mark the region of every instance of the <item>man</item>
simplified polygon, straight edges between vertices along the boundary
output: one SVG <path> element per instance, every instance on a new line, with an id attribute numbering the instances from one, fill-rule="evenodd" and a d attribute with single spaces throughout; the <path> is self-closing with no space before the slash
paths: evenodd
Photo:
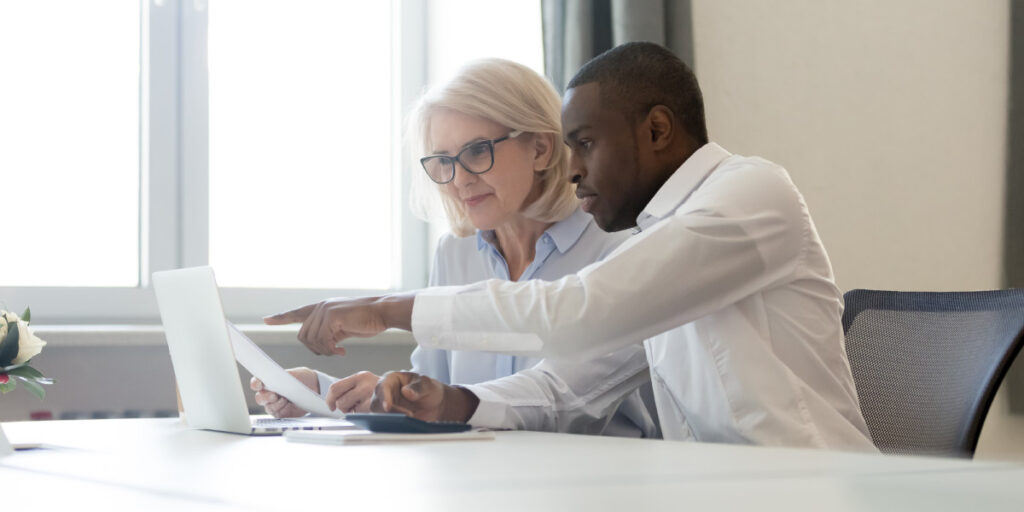
<path id="1" fill-rule="evenodd" d="M 690 69 L 664 48 L 648 43 L 631 43 L 614 48 L 587 63 L 570 83 L 562 106 L 565 141 L 572 149 L 573 180 L 584 207 L 605 231 L 637 227 L 638 233 L 602 261 L 555 282 L 486 282 L 376 298 L 333 300 L 271 317 L 271 322 L 304 321 L 302 340 L 317 353 L 334 353 L 336 343 L 349 336 L 370 336 L 390 327 L 409 329 L 423 347 L 539 354 L 545 357 L 590 359 L 643 339 L 663 435 L 670 439 L 861 450 L 874 450 L 860 410 L 843 344 L 841 292 L 834 283 L 831 266 L 803 200 L 783 168 L 762 159 L 737 156 L 708 141 L 700 89 Z M 378 409 L 403 411 L 423 418 L 467 420 L 488 403 L 468 389 L 446 386 L 411 374 L 397 373 L 382 378 L 374 400 Z"/>

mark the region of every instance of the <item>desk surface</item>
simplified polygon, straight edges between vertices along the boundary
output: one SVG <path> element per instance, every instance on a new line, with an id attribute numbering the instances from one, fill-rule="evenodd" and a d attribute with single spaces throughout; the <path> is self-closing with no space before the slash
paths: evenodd
<path id="1" fill-rule="evenodd" d="M 280 437 L 252 437 L 187 429 L 176 419 L 133 419 L 4 423 L 3 428 L 13 443 L 42 442 L 47 449 L 21 451 L 0 460 L 0 480 L 4 507 L 15 511 L 26 505 L 39 509 L 100 501 L 115 509 L 140 508 L 166 510 L 298 510 L 304 507 L 352 508 L 365 506 L 395 510 L 406 505 L 411 510 L 611 510 L 615 511 L 720 509 L 791 510 L 1024 510 L 1024 465 L 1004 463 L 750 447 L 523 432 L 499 432 L 495 440 L 377 445 L 320 445 L 289 442 Z"/>

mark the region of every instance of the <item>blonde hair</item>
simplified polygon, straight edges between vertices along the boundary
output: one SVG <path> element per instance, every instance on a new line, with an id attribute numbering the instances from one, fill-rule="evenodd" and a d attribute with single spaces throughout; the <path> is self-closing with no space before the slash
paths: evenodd
<path id="1" fill-rule="evenodd" d="M 460 70 L 451 80 L 421 97 L 409 118 L 408 140 L 412 142 L 412 154 L 416 159 L 409 204 L 415 215 L 430 220 L 440 210 L 444 212 L 451 230 L 457 236 L 467 236 L 475 232 L 463 204 L 442 192 L 441 187 L 429 179 L 420 167 L 418 158 L 426 154 L 431 143 L 429 133 L 431 117 L 437 110 L 446 109 L 494 122 L 510 129 L 535 134 L 552 134 L 554 138 L 552 152 L 547 168 L 538 172 L 541 192 L 535 200 L 524 207 L 522 215 L 543 222 L 556 222 L 569 216 L 580 204 L 569 181 L 569 150 L 562 142 L 560 118 L 560 98 L 551 84 L 531 69 L 516 62 L 494 58 L 472 61 Z"/>

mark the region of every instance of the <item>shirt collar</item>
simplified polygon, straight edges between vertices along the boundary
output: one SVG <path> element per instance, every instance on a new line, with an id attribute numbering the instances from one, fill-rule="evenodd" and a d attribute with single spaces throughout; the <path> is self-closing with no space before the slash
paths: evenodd
<path id="1" fill-rule="evenodd" d="M 560 253 L 565 253 L 577 242 L 591 221 L 591 217 L 578 207 L 574 212 L 564 219 L 555 223 L 547 229 L 542 237 L 546 236 L 551 239 Z M 478 252 L 495 246 L 496 238 L 493 230 L 477 230 L 476 235 Z"/>
<path id="2" fill-rule="evenodd" d="M 495 234 L 493 230 L 476 230 L 477 247 L 478 251 L 481 251 L 488 247 L 493 246 L 495 239 Z"/>
<path id="3" fill-rule="evenodd" d="M 678 208 L 715 168 L 731 154 L 716 143 L 709 142 L 693 153 L 666 181 L 653 197 L 638 217 L 637 224 L 641 229 L 646 229 Z"/>
<path id="4" fill-rule="evenodd" d="M 579 239 L 591 221 L 591 217 L 585 212 L 581 208 L 577 208 L 574 212 L 564 219 L 554 224 L 545 233 L 550 236 L 560 253 L 564 253 L 570 249 Z"/>

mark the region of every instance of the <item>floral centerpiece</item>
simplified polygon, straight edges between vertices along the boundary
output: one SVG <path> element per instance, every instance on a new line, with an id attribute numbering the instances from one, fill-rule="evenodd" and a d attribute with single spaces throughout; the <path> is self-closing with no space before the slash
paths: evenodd
<path id="1" fill-rule="evenodd" d="M 19 381 L 23 383 L 26 389 L 41 400 L 45 397 L 45 390 L 42 386 L 54 383 L 51 379 L 44 377 L 42 373 L 29 365 L 32 358 L 40 353 L 46 342 L 35 336 L 28 327 L 31 316 L 31 310 L 27 308 L 20 318 L 16 314 L 0 309 L 0 392 L 5 394 L 15 389 Z"/>
<path id="2" fill-rule="evenodd" d="M 52 380 L 44 377 L 42 373 L 29 365 L 32 358 L 41 352 L 46 343 L 35 336 L 28 327 L 31 316 L 30 309 L 26 309 L 20 319 L 16 314 L 0 309 L 0 392 L 5 394 L 15 389 L 20 380 L 26 389 L 41 400 L 45 397 L 44 385 L 53 384 Z M 0 457 L 12 454 L 16 447 L 9 442 L 2 428 L 0 428 Z"/>

